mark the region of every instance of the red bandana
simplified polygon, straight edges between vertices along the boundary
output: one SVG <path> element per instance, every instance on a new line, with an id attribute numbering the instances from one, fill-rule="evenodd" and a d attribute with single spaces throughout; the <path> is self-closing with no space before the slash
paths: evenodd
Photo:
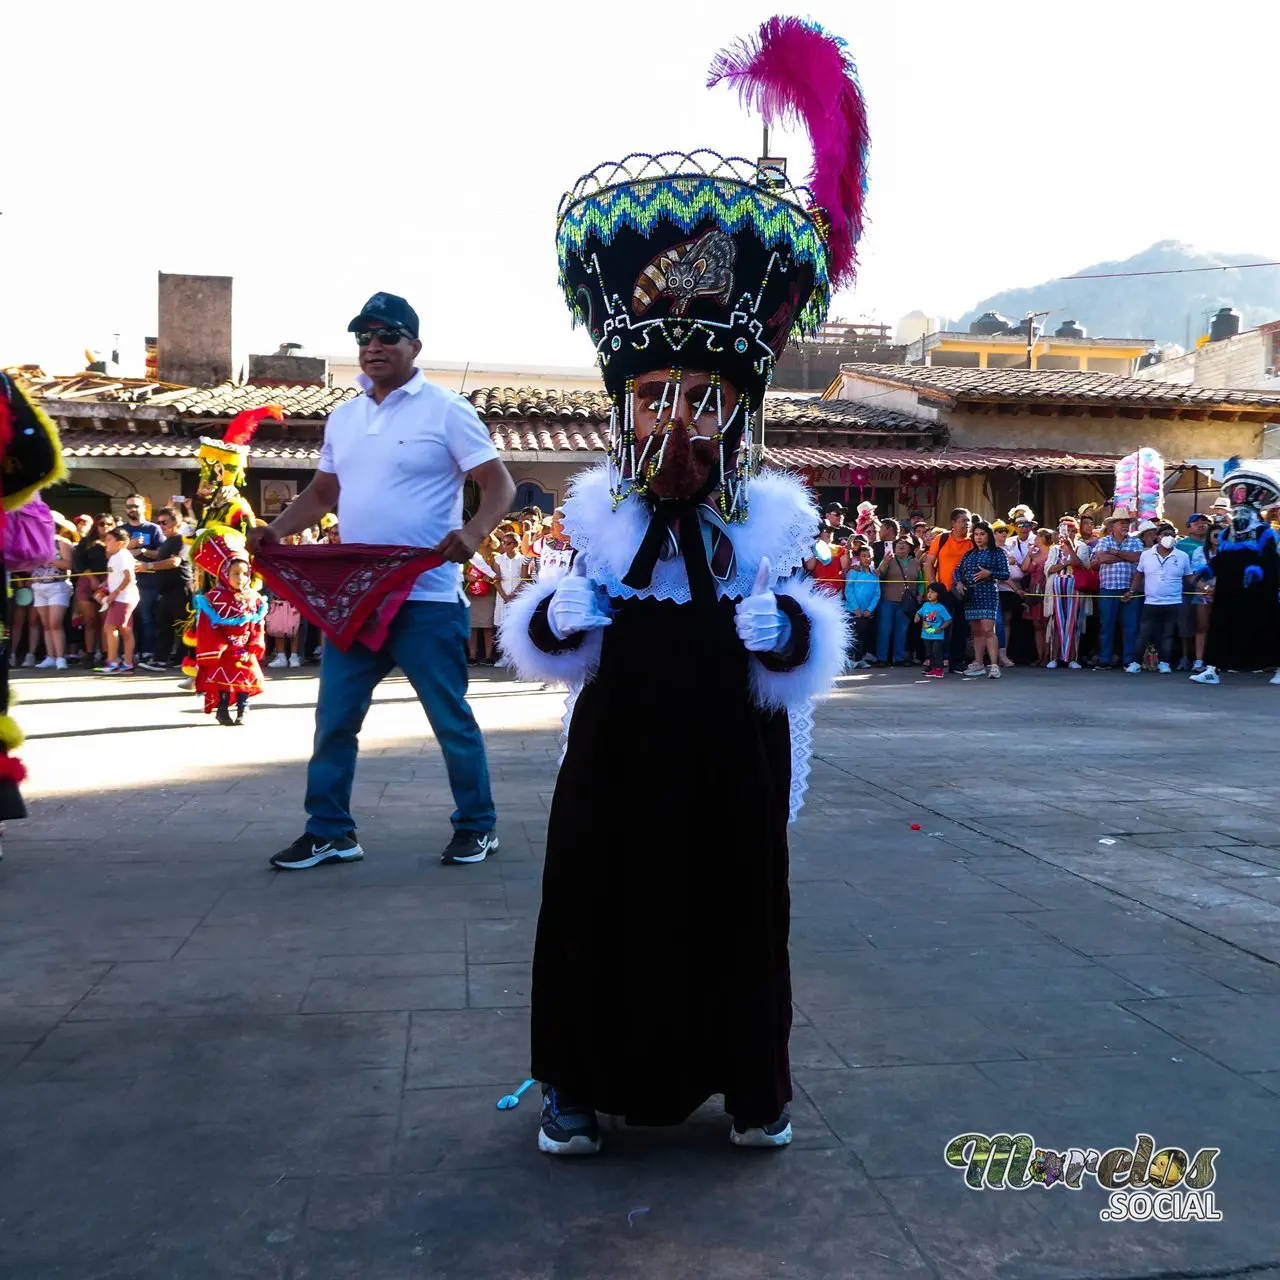
<path id="1" fill-rule="evenodd" d="M 254 558 L 254 566 L 271 590 L 287 599 L 345 652 L 358 640 L 376 652 L 385 641 L 391 621 L 422 573 L 444 563 L 438 553 L 424 548 L 355 544 L 293 545 L 265 543 Z"/>

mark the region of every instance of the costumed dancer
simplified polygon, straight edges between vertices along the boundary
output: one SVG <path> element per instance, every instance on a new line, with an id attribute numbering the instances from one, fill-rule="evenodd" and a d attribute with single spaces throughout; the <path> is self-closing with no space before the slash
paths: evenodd
<path id="1" fill-rule="evenodd" d="M 251 586 L 252 571 L 243 536 L 230 531 L 203 537 L 194 551 L 193 562 L 215 583 L 193 596 L 193 607 L 197 616 L 196 635 L 196 689 L 204 695 L 204 714 L 215 714 L 220 725 L 243 725 L 248 698 L 261 693 L 264 687 L 260 661 L 265 653 L 265 633 L 266 599 Z M 229 711 L 233 701 L 237 710 L 234 721 Z"/>
<path id="2" fill-rule="evenodd" d="M 773 118 L 802 110 L 815 144 L 815 172 L 808 192 L 714 153 L 635 155 L 582 178 L 560 204 L 557 243 L 562 282 L 572 314 L 590 333 L 613 408 L 608 462 L 575 478 L 565 505 L 564 529 L 578 553 L 570 577 L 529 587 L 507 607 L 502 648 L 522 675 L 570 686 L 567 742 L 551 808 L 532 986 L 532 1075 L 544 1083 L 539 1149 L 569 1155 L 599 1150 L 598 1111 L 653 1125 L 680 1124 L 713 1094 L 724 1093 L 735 1145 L 774 1147 L 791 1141 L 788 826 L 808 783 L 813 697 L 827 691 L 843 667 L 847 632 L 842 602 L 796 574 L 813 550 L 819 512 L 798 476 L 752 470 L 751 424 L 788 337 L 821 324 L 833 289 L 853 278 L 867 143 L 864 106 L 843 44 L 797 18 L 776 18 L 714 63 L 711 83 L 726 79 Z"/>
<path id="3" fill-rule="evenodd" d="M 48 486 L 65 477 L 61 447 L 54 425 L 14 380 L 0 372 L 0 459 L 2 466 L 3 513 L 14 513 Z M 0 620 L 0 823 L 27 817 L 19 786 L 26 777 L 26 767 L 13 752 L 22 744 L 22 732 L 10 714 L 10 640 L 7 616 Z M 4 517 L 0 513 L 0 590 L 8 601 L 8 574 L 4 561 Z"/>
<path id="4" fill-rule="evenodd" d="M 201 541 L 212 534 L 234 531 L 244 538 L 257 522 L 251 505 L 241 492 L 250 450 L 250 443 L 262 421 L 268 418 L 283 422 L 284 412 L 280 405 L 271 404 L 242 412 L 229 422 L 221 441 L 202 437 L 197 455 L 201 465 L 197 495 L 203 505 L 196 528 L 189 541 L 193 566 L 198 565 L 196 553 Z M 186 688 L 194 688 L 196 669 L 197 618 L 193 607 L 188 614 L 182 640 L 187 651 L 183 667 Z M 193 586 L 197 593 L 219 584 L 196 568 Z"/>
<path id="5" fill-rule="evenodd" d="M 1255 465 L 1229 471 L 1221 491 L 1231 506 L 1231 523 L 1221 536 L 1217 555 L 1207 562 L 1206 572 L 1211 580 L 1212 599 L 1205 648 L 1205 669 L 1189 678 L 1200 684 L 1219 684 L 1221 670 L 1250 672 L 1280 666 L 1280 556 L 1275 529 L 1264 519 L 1263 512 L 1280 501 L 1280 477 Z M 1280 685 L 1280 669 L 1270 683 Z"/>

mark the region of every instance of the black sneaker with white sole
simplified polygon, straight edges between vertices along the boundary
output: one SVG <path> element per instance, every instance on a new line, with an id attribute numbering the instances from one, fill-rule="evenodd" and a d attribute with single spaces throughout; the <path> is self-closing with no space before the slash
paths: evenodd
<path id="1" fill-rule="evenodd" d="M 441 855 L 441 862 L 445 864 L 468 864 L 481 862 L 499 850 L 499 840 L 493 832 L 480 833 L 472 831 L 456 831 L 449 844 Z"/>
<path id="2" fill-rule="evenodd" d="M 573 1103 L 552 1086 L 543 1086 L 543 1102 L 538 1140 L 538 1150 L 548 1154 L 563 1156 L 593 1155 L 601 1150 L 601 1141 L 598 1120 L 594 1110 Z"/>
<path id="3" fill-rule="evenodd" d="M 272 857 L 269 861 L 274 868 L 293 870 L 309 868 L 332 862 L 351 862 L 363 859 L 363 850 L 352 834 L 332 839 L 325 839 L 304 833 L 287 848 Z"/>
<path id="4" fill-rule="evenodd" d="M 730 1140 L 733 1145 L 745 1147 L 764 1148 L 774 1148 L 789 1145 L 792 1140 L 792 1131 L 788 1111 L 784 1110 L 783 1114 L 775 1121 L 765 1126 L 744 1126 L 735 1121 L 730 1132 Z"/>

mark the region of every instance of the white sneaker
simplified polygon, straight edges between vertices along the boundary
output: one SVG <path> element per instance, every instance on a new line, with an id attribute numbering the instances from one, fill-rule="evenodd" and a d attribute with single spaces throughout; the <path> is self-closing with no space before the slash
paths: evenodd
<path id="1" fill-rule="evenodd" d="M 1215 670 L 1211 668 L 1206 669 L 1189 677 L 1192 682 L 1208 685 L 1215 685 L 1221 683 L 1219 676 Z M 1280 683 L 1280 674 L 1275 678 L 1270 682 L 1274 684 Z"/>
<path id="2" fill-rule="evenodd" d="M 301 659 L 299 654 L 296 652 L 289 656 L 287 665 L 291 668 L 300 668 L 302 664 Z"/>
<path id="3" fill-rule="evenodd" d="M 285 654 L 281 652 L 274 655 L 266 665 L 270 669 L 277 669 L 284 668 L 287 664 L 287 658 Z"/>
<path id="4" fill-rule="evenodd" d="M 1127 665 L 1124 669 L 1127 674 L 1141 674 L 1141 665 L 1135 661 Z"/>
<path id="5" fill-rule="evenodd" d="M 986 675 L 986 669 L 983 664 L 975 662 L 969 665 L 962 673 L 965 677 L 976 677 Z"/>
<path id="6" fill-rule="evenodd" d="M 1205 666 L 1204 662 L 1201 660 L 1196 660 L 1193 664 L 1192 671 L 1197 673 L 1204 670 Z"/>
<path id="7" fill-rule="evenodd" d="M 1278 670 L 1268 683 L 1273 685 L 1280 685 L 1280 670 Z"/>
<path id="8" fill-rule="evenodd" d="M 55 668 L 59 670 L 64 670 L 68 669 L 68 660 L 64 657 L 60 657 L 55 660 Z"/>
<path id="9" fill-rule="evenodd" d="M 1172 674 L 1172 668 L 1168 662 L 1160 662 L 1158 666 L 1158 672 L 1162 674 Z"/>
<path id="10" fill-rule="evenodd" d="M 993 665 L 987 669 L 986 675 L 990 679 L 997 679 L 1001 678 L 1001 668 L 997 665 Z"/>
<path id="11" fill-rule="evenodd" d="M 1081 670 L 1082 668 L 1081 663 L 1073 661 L 1068 664 L 1070 670 Z"/>
<path id="12" fill-rule="evenodd" d="M 733 1145 L 742 1147 L 773 1148 L 789 1145 L 792 1140 L 792 1130 L 787 1113 L 785 1112 L 778 1120 L 769 1126 L 740 1128 L 736 1121 L 730 1131 L 730 1140 Z"/>
<path id="13" fill-rule="evenodd" d="M 22 665 L 25 669 L 35 668 L 37 664 L 33 653 L 28 652 L 23 660 Z"/>
<path id="14" fill-rule="evenodd" d="M 1059 664 L 1056 660 L 1050 660 L 1046 665 L 1046 669 L 1053 670 L 1058 668 Z"/>
<path id="15" fill-rule="evenodd" d="M 54 669 L 56 665 L 55 658 L 48 656 L 35 665 L 35 669 L 42 670 Z"/>

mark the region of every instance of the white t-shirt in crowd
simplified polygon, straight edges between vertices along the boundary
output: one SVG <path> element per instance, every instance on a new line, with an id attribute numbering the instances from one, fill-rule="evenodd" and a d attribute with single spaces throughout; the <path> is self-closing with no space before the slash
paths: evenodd
<path id="1" fill-rule="evenodd" d="M 114 598 L 118 604 L 137 604 L 140 600 L 140 592 L 137 584 L 136 561 L 127 548 L 122 548 L 109 557 L 108 564 L 107 587 L 109 591 L 114 591 L 124 583 L 127 570 L 133 570 L 134 576 L 133 581 Z"/>
<path id="2" fill-rule="evenodd" d="M 427 382 L 418 370 L 408 383 L 388 394 L 379 405 L 367 394 L 339 405 L 328 417 L 318 470 L 336 475 L 340 486 L 339 517 L 343 543 L 433 547 L 462 523 L 463 486 L 467 472 L 498 457 L 489 432 L 468 400 Z M 408 599 L 443 602 L 464 601 L 461 565 L 447 564 L 421 575 Z M 372 384 L 361 374 L 356 381 L 366 393 Z"/>
<path id="3" fill-rule="evenodd" d="M 1153 547 L 1143 551 L 1137 565 L 1137 572 L 1143 574 L 1143 588 L 1145 603 L 1153 605 L 1166 605 L 1181 604 L 1183 597 L 1183 578 L 1191 572 L 1191 562 L 1185 552 L 1175 549 L 1162 557 L 1158 549 Z"/>

